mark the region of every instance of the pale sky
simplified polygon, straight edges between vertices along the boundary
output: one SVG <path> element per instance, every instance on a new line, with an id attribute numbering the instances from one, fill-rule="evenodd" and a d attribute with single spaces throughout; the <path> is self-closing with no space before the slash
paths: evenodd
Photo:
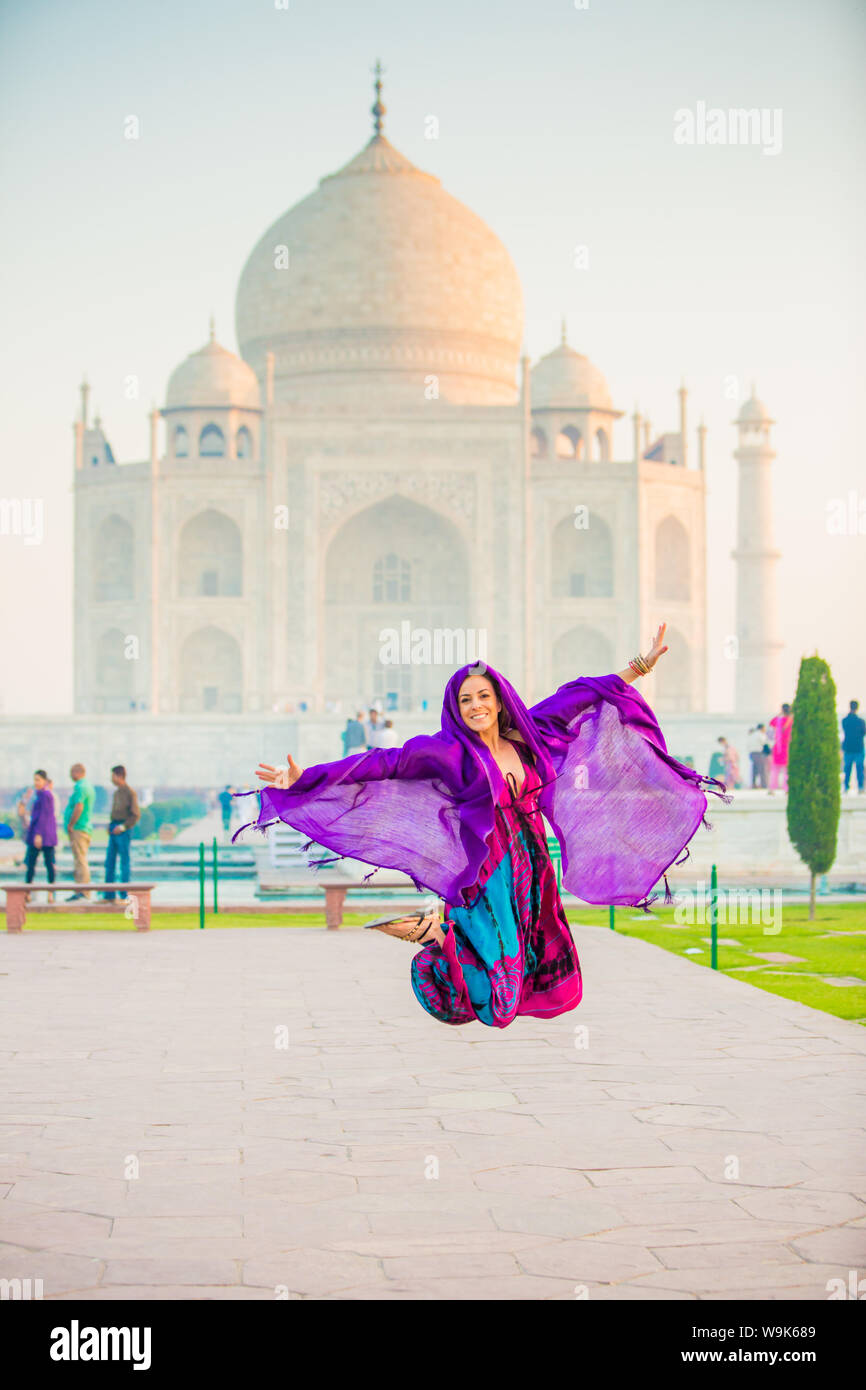
<path id="1" fill-rule="evenodd" d="M 656 432 L 678 428 L 676 391 L 683 377 L 690 390 L 690 424 L 702 414 L 708 427 L 709 708 L 733 707 L 733 666 L 723 653 L 734 615 L 735 482 L 732 378 L 746 396 L 753 379 L 775 420 L 776 543 L 781 550 L 779 627 L 791 699 L 800 657 L 817 651 L 831 663 L 841 705 L 866 695 L 863 610 L 866 535 L 829 535 L 826 512 L 833 499 L 866 499 L 861 431 L 866 303 L 863 277 L 866 8 L 855 0 L 735 0 L 709 7 L 690 0 L 592 0 L 581 10 L 571 0 L 338 3 L 165 0 L 126 6 L 99 0 L 77 2 L 0 5 L 0 170 L 6 203 L 0 231 L 3 411 L 0 498 L 43 498 L 46 536 L 40 546 L 0 534 L 0 712 L 65 712 L 72 708 L 72 425 L 83 371 L 118 460 L 146 458 L 150 402 L 161 404 L 171 369 L 205 342 L 212 312 L 220 341 L 235 351 L 234 294 L 245 259 L 267 225 L 364 146 L 370 135 L 371 67 L 378 56 L 385 67 L 386 133 L 394 145 L 485 219 L 507 246 L 523 279 L 527 350 L 534 360 L 557 344 L 563 314 L 571 343 L 605 372 L 616 408 L 649 414 Z M 759 145 L 678 145 L 673 138 L 676 111 L 709 107 L 781 111 L 781 150 L 765 155 Z M 631 457 L 631 425 L 619 424 L 615 457 Z M 139 141 L 124 140 L 124 120 L 134 114 L 142 122 Z M 126 400 L 123 380 L 135 375 L 142 398 Z M 576 245 L 589 247 L 589 268 L 574 268 Z M 439 118 L 439 138 L 424 138 L 429 115 Z"/>

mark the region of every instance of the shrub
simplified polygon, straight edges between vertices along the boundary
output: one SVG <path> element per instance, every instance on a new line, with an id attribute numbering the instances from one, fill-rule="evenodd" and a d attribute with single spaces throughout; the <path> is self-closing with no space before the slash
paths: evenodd
<path id="1" fill-rule="evenodd" d="M 167 822 L 179 827 L 189 823 L 205 815 L 207 808 L 205 800 L 200 797 L 183 797 L 154 802 L 142 809 L 140 818 L 133 831 L 133 838 L 146 838 L 158 832 L 161 825 Z"/>

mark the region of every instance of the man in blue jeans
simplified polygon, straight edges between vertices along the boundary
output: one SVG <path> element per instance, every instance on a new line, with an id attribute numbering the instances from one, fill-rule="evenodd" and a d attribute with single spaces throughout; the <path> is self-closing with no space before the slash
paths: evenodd
<path id="1" fill-rule="evenodd" d="M 120 859 L 120 882 L 130 882 L 130 831 L 141 817 L 136 793 L 126 782 L 126 768 L 122 765 L 116 765 L 111 772 L 112 781 L 115 787 L 110 816 L 108 843 L 105 866 L 105 881 L 110 884 L 116 881 L 115 873 L 118 855 Z M 102 894 L 105 901 L 114 901 L 115 895 L 112 891 Z M 121 900 L 128 896 L 124 889 L 117 894 Z"/>

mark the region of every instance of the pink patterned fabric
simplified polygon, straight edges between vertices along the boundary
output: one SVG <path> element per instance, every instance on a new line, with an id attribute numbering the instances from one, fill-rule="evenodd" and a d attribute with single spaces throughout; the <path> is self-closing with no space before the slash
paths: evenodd
<path id="1" fill-rule="evenodd" d="M 425 1009 L 441 1021 L 455 1025 L 477 1020 L 492 1027 L 505 1028 L 519 1015 L 550 1017 L 577 1007 L 583 994 L 578 956 L 557 887 L 537 798 L 541 782 L 527 751 L 517 743 L 526 777 L 518 793 L 512 775 L 497 799 L 495 824 L 488 838 L 488 854 L 476 885 L 467 895 L 467 906 L 447 908 L 442 926 L 446 934 L 444 947 L 434 942 L 422 949 L 412 961 L 411 980 L 416 997 Z"/>

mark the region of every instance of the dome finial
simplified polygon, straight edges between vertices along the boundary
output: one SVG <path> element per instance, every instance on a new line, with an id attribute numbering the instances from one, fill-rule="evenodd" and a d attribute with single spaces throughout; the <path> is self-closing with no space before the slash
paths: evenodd
<path id="1" fill-rule="evenodd" d="M 561 322 L 561 346 L 567 346 L 567 325 L 565 316 L 563 316 Z"/>
<path id="2" fill-rule="evenodd" d="M 211 343 L 215 342 L 215 323 L 214 316 L 212 313 L 209 318 L 209 340 Z"/>
<path id="3" fill-rule="evenodd" d="M 387 109 L 381 100 L 382 84 L 381 78 L 384 71 L 378 58 L 373 72 L 376 79 L 374 86 L 376 97 L 374 104 L 370 109 L 374 117 L 374 136 L 379 138 L 382 134 L 383 118 Z"/>

